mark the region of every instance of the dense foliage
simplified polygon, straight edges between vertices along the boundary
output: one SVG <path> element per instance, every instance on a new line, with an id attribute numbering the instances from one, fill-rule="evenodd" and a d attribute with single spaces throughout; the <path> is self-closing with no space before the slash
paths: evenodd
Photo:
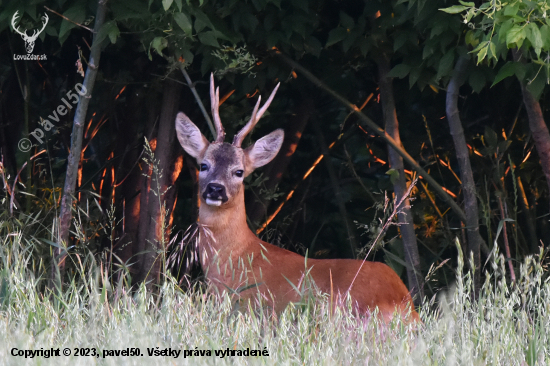
<path id="1" fill-rule="evenodd" d="M 185 229 L 196 220 L 195 166 L 173 139 L 163 137 L 164 126 L 173 126 L 173 113 L 182 109 L 211 137 L 193 91 L 209 107 L 207 79 L 214 72 L 224 100 L 219 112 L 229 137 L 244 124 L 258 95 L 267 95 L 280 80 L 279 94 L 253 134 L 253 139 L 279 127 L 286 129 L 290 153 L 246 181 L 249 222 L 266 240 L 316 258 L 349 257 L 386 261 L 402 276 L 408 263 L 398 225 L 393 225 L 393 186 L 401 174 L 409 183 L 420 176 L 406 164 L 403 172 L 390 166 L 387 143 L 355 114 L 279 56 L 300 64 L 335 92 L 361 109 L 368 118 L 385 129 L 379 86 L 381 56 L 390 62 L 396 113 L 403 147 L 459 206 L 463 205 L 462 177 L 446 118 L 446 91 L 460 56 L 468 59 L 458 104 L 472 167 L 479 214 L 479 231 L 487 245 L 481 247 L 483 264 L 493 246 L 500 247 L 516 273 L 521 259 L 548 244 L 549 191 L 544 171 L 548 164 L 533 140 L 541 136 L 529 127 L 529 107 L 524 107 L 518 75 L 546 113 L 548 27 L 543 2 L 515 1 L 510 4 L 415 0 L 334 2 L 319 0 L 306 1 L 126 0 L 107 2 L 107 14 L 93 42 L 101 47 L 101 57 L 84 121 L 84 132 L 68 243 L 58 239 L 59 209 L 71 145 L 74 111 L 58 112 L 88 72 L 97 0 L 44 1 L 0 3 L 0 142 L 3 184 L 1 221 L 10 233 L 19 232 L 39 266 L 67 266 L 63 283 L 79 274 L 79 260 L 91 253 L 111 277 L 136 282 L 148 274 L 147 254 L 170 256 L 168 242 L 179 243 Z M 453 282 L 457 254 L 454 241 L 457 237 L 467 249 L 466 227 L 459 213 L 422 177 L 411 191 L 412 217 L 420 259 L 418 275 L 425 278 L 428 296 Z M 18 31 L 40 29 L 46 13 L 49 20 L 31 52 L 47 59 L 23 61 L 13 56 L 29 54 Z M 518 48 L 528 59 L 513 61 L 508 48 Z M 20 148 L 21 138 L 32 141 L 31 149 Z"/>

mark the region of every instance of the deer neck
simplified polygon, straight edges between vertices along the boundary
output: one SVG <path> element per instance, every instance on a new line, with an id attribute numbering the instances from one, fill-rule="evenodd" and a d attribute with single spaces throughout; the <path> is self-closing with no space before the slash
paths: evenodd
<path id="1" fill-rule="evenodd" d="M 212 234 L 210 239 L 207 234 L 203 236 L 208 242 L 208 247 L 217 250 L 230 251 L 234 253 L 238 253 L 252 240 L 257 238 L 248 226 L 246 219 L 246 214 L 244 200 L 244 187 L 242 187 L 232 201 L 226 205 L 218 207 L 208 205 L 201 199 L 199 214 L 199 224 L 207 229 Z M 207 243 L 201 243 L 202 246 Z"/>

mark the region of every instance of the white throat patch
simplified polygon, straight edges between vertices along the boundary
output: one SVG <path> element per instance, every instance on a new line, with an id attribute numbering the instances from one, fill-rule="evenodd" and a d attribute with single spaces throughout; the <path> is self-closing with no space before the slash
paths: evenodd
<path id="1" fill-rule="evenodd" d="M 206 198 L 206 203 L 209 205 L 216 206 L 220 206 L 222 203 L 222 199 L 216 200 L 210 198 Z"/>

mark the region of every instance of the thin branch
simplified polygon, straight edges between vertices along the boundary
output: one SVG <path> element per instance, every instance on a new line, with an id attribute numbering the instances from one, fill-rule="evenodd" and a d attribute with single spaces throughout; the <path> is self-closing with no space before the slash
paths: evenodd
<path id="1" fill-rule="evenodd" d="M 296 190 L 302 182 L 304 182 L 307 178 L 313 171 L 318 165 L 325 156 L 324 154 L 321 154 L 314 162 L 306 172 L 303 176 L 302 179 L 297 182 L 289 192 L 286 197 L 277 208 L 267 219 L 256 231 L 256 234 L 259 235 L 271 222 L 275 218 L 282 208 L 290 199 L 294 194 Z M 328 147 L 328 150 L 331 151 L 335 147 L 337 147 L 351 136 L 353 135 L 356 129 L 357 124 L 353 124 L 346 133 L 339 135 L 336 140 L 331 143 Z"/>
<path id="2" fill-rule="evenodd" d="M 23 169 L 26 167 L 27 163 L 26 161 L 19 170 L 15 178 L 12 188 L 12 193 L 10 201 L 10 216 L 14 215 L 13 214 L 14 201 L 16 186 L 18 180 Z"/>
<path id="3" fill-rule="evenodd" d="M 71 136 L 71 144 L 70 153 L 67 159 L 67 168 L 62 198 L 60 208 L 58 236 L 58 244 L 68 246 L 69 236 L 72 217 L 72 213 L 73 203 L 81 154 L 85 119 L 97 75 L 101 53 L 101 47 L 97 38 L 98 32 L 104 22 L 107 9 L 107 0 L 99 0 L 94 27 L 95 31 L 88 66 L 83 83 L 83 88 L 86 94 L 80 97 L 75 113 L 73 121 L 73 128 Z M 60 281 L 60 275 L 63 271 L 64 262 L 66 251 L 62 252 L 59 247 L 54 250 L 54 258 L 60 258 L 59 266 L 52 260 L 52 269 L 51 286 L 53 289 L 53 284 Z"/>
<path id="4" fill-rule="evenodd" d="M 410 195 L 412 190 L 415 186 L 419 178 L 416 178 L 412 181 L 404 195 L 401 197 L 399 202 L 394 198 L 394 209 L 393 211 L 380 231 L 369 249 L 369 250 L 365 256 L 365 258 L 361 260 L 361 265 L 357 271 L 346 293 L 350 292 L 355 280 L 359 274 L 362 267 L 366 261 L 370 253 L 375 246 L 378 241 L 386 232 L 388 228 L 392 222 L 394 217 L 398 214 L 399 210 L 404 202 Z"/>
<path id="5" fill-rule="evenodd" d="M 497 198 L 498 200 L 501 217 L 503 224 L 502 229 L 503 227 L 503 237 L 505 246 L 506 260 L 508 263 L 512 283 L 516 283 L 516 278 L 511 256 L 510 248 L 509 243 L 507 232 L 506 223 L 507 216 L 503 205 L 502 198 L 502 194 L 497 192 Z"/>
<path id="6" fill-rule="evenodd" d="M 353 112 L 371 129 L 391 146 L 398 154 L 402 156 L 405 161 L 427 181 L 444 201 L 449 205 L 462 221 L 466 222 L 466 216 L 464 212 L 459 206 L 425 170 L 381 128 L 361 111 L 358 107 L 350 102 L 345 98 L 330 88 L 306 69 L 296 62 L 280 52 L 276 50 L 275 55 L 288 65 L 300 72 L 315 85 L 331 95 L 342 104 Z"/>
<path id="7" fill-rule="evenodd" d="M 197 92 L 195 88 L 195 83 L 193 83 L 185 69 L 183 65 L 184 64 L 180 64 L 180 69 L 183 75 L 187 82 L 187 86 L 190 88 L 201 111 L 207 122 L 209 128 L 211 132 L 215 139 L 217 137 L 216 134 L 212 121 L 202 102 L 200 97 Z"/>
<path id="8" fill-rule="evenodd" d="M 314 130 L 321 148 L 322 154 L 326 157 L 325 162 L 331 184 L 336 200 L 337 205 L 342 219 L 346 227 L 352 256 L 352 258 L 356 258 L 356 250 L 357 246 L 353 229 L 351 225 L 342 195 L 337 176 L 329 157 L 329 149 L 326 144 L 325 140 L 320 127 L 318 123 L 313 123 Z"/>
<path id="9" fill-rule="evenodd" d="M 83 25 L 74 21 L 59 13 L 51 9 L 46 6 L 44 6 L 45 9 L 59 16 L 67 21 L 68 21 L 76 25 L 93 33 L 95 32 L 90 28 Z"/>

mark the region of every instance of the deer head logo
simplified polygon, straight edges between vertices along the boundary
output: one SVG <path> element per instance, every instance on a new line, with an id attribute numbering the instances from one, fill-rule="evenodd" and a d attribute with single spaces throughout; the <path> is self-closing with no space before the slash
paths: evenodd
<path id="1" fill-rule="evenodd" d="M 39 30 L 33 30 L 33 34 L 30 36 L 25 32 L 27 32 L 26 28 L 22 33 L 16 26 L 16 22 L 18 15 L 18 11 L 16 11 L 12 18 L 11 24 L 14 31 L 21 35 L 25 43 L 25 47 L 28 54 L 32 53 L 35 45 L 35 41 L 45 28 L 49 19 L 46 13 L 41 19 L 43 20 L 43 27 Z"/>

